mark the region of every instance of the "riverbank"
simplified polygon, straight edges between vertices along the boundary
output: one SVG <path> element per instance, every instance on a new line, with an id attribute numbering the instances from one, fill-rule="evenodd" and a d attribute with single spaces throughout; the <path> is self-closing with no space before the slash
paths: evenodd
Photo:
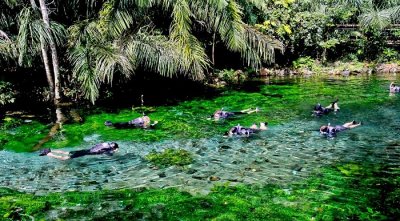
<path id="1" fill-rule="evenodd" d="M 280 77 L 289 76 L 301 76 L 305 77 L 316 76 L 352 76 L 373 75 L 371 74 L 380 75 L 396 74 L 400 73 L 400 61 L 396 61 L 384 63 L 366 62 L 346 62 L 338 61 L 333 63 L 325 64 L 321 64 L 318 60 L 306 59 L 301 61 L 290 68 L 264 68 L 260 69 L 259 74 L 261 76 L 276 76 Z"/>

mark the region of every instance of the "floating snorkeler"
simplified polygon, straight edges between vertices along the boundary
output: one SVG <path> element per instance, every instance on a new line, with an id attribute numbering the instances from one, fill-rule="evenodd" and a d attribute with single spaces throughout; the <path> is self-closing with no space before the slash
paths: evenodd
<path id="1" fill-rule="evenodd" d="M 56 150 L 52 150 L 48 148 L 41 150 L 39 156 L 46 156 L 54 158 L 61 160 L 66 160 L 70 159 L 84 156 L 89 155 L 98 155 L 105 154 L 109 156 L 111 156 L 117 151 L 119 147 L 117 143 L 113 142 L 104 142 L 106 143 L 101 143 L 94 146 L 89 149 L 88 149 L 73 151 L 67 152 L 69 151 Z"/>
<path id="2" fill-rule="evenodd" d="M 361 122 L 351 121 L 352 122 L 348 122 L 342 125 L 330 126 L 330 124 L 321 126 L 320 129 L 320 133 L 329 137 L 337 136 L 336 135 L 337 133 L 346 130 L 351 129 L 357 127 L 361 125 Z"/>
<path id="3" fill-rule="evenodd" d="M 330 106 L 324 107 L 319 103 L 315 106 L 313 111 L 313 115 L 318 116 L 326 115 L 327 114 L 333 111 L 336 112 L 340 110 L 339 106 L 338 105 L 338 98 L 329 105 Z"/>
<path id="4" fill-rule="evenodd" d="M 258 127 L 255 123 L 250 127 L 249 128 L 243 127 L 239 125 L 236 126 L 231 128 L 228 132 L 225 133 L 225 136 L 230 136 L 228 137 L 234 136 L 238 136 L 249 137 L 249 136 L 258 132 L 263 131 L 268 129 L 267 127 L 268 123 L 266 122 L 260 122 L 260 126 Z"/>
<path id="5" fill-rule="evenodd" d="M 232 112 L 224 111 L 222 107 L 220 110 L 215 111 L 213 115 L 208 119 L 212 119 L 213 118 L 215 120 L 226 119 L 235 116 L 243 114 L 250 114 L 256 112 L 256 113 L 260 111 L 258 107 L 257 107 L 254 109 L 251 108 L 239 111 Z"/>
<path id="6" fill-rule="evenodd" d="M 143 113 L 143 117 L 139 117 L 127 122 L 122 122 L 112 123 L 112 122 L 108 120 L 103 124 L 106 126 L 112 126 L 119 129 L 124 128 L 144 128 L 144 129 L 149 127 L 153 129 L 158 122 L 159 121 L 154 121 L 152 124 L 150 118 Z M 140 98 L 141 100 L 141 105 L 143 111 L 144 102 L 144 98 L 143 93 Z"/>
<path id="7" fill-rule="evenodd" d="M 106 126 L 112 126 L 119 129 L 124 128 L 150 128 L 154 128 L 158 121 L 154 121 L 152 124 L 149 117 L 145 115 L 141 116 L 143 117 L 139 117 L 127 122 L 122 122 L 112 123 L 111 121 L 107 121 L 103 124 Z"/>

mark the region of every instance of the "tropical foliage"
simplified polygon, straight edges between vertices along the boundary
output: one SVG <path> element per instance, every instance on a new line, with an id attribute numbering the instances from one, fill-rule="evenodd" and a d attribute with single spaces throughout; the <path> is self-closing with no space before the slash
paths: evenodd
<path id="1" fill-rule="evenodd" d="M 139 68 L 168 77 L 182 75 L 197 80 L 204 80 L 212 65 L 206 39 L 212 36 L 219 39 L 227 50 L 240 54 L 245 64 L 254 67 L 259 67 L 264 63 L 270 63 L 274 61 L 274 54 L 276 49 L 283 51 L 283 44 L 272 37 L 262 34 L 242 20 L 242 7 L 235 1 L 201 1 L 173 0 L 156 1 L 110 0 L 101 2 L 87 1 L 84 7 L 81 2 L 75 5 L 58 2 L 52 4 L 55 10 L 50 21 L 58 21 L 63 23 L 52 22 L 49 29 L 40 16 L 39 8 L 32 0 L 30 4 L 13 1 L 3 3 L 6 9 L 2 13 L 4 18 L 1 27 L 2 32 L 1 53 L 3 58 L 18 58 L 18 64 L 30 66 L 42 50 L 42 59 L 46 60 L 43 48 L 50 47 L 53 41 L 61 50 L 67 50 L 66 58 L 68 58 L 74 80 L 80 84 L 85 96 L 93 102 L 98 98 L 101 83 L 113 83 L 114 74 L 121 74 L 128 79 Z M 12 29 L 7 29 L 7 12 L 14 8 L 19 15 L 19 22 L 13 25 Z M 69 21 L 65 21 L 61 16 L 66 15 L 63 11 L 75 9 L 79 9 L 74 14 L 68 15 Z M 252 0 L 252 4 L 258 7 L 263 7 L 263 1 Z M 67 48 L 63 47 L 66 40 L 68 40 Z M 19 31 L 13 33 L 15 29 Z"/>

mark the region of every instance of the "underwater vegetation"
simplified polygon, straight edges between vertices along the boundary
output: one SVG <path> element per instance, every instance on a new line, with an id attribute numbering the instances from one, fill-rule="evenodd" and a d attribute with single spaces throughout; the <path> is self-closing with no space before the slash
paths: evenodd
<path id="1" fill-rule="evenodd" d="M 53 148 L 85 148 L 90 145 L 104 141 L 129 141 L 132 146 L 140 146 L 139 141 L 148 144 L 138 151 L 121 150 L 121 155 L 58 163 L 52 169 L 56 174 L 37 173 L 30 168 L 22 167 L 28 157 L 31 163 L 38 158 L 33 153 L 11 153 L 16 152 L 30 152 L 35 144 L 47 134 L 50 126 L 38 121 L 26 122 L 10 119 L 0 132 L 1 147 L 5 149 L 3 156 L 15 156 L 20 167 L 33 174 L 24 177 L 19 189 L 14 190 L 9 179 L 15 179 L 13 173 L 5 174 L 0 191 L 0 220 L 249 220 L 397 220 L 400 215 L 400 174 L 398 159 L 398 120 L 399 96 L 388 96 L 388 79 L 374 76 L 367 77 L 334 79 L 277 79 L 249 84 L 226 90 L 216 97 L 198 98 L 182 102 L 177 105 L 135 108 L 109 111 L 103 109 L 89 110 L 83 123 L 65 124 L 62 128 L 46 146 Z M 118 179 L 118 173 L 129 170 L 132 179 L 146 179 L 136 175 L 138 169 L 160 171 L 167 168 L 171 171 L 165 179 L 182 179 L 183 185 L 190 185 L 179 174 L 174 172 L 176 166 L 180 167 L 207 164 L 208 157 L 203 162 L 199 160 L 200 153 L 206 155 L 211 152 L 206 148 L 196 153 L 196 144 L 184 146 L 178 142 L 162 146 L 164 140 L 187 140 L 195 142 L 199 137 L 215 141 L 216 154 L 209 159 L 219 161 L 230 153 L 238 157 L 254 158 L 254 162 L 262 165 L 272 175 L 268 178 L 280 179 L 279 172 L 288 172 L 291 177 L 290 182 L 257 181 L 257 168 L 252 164 L 237 170 L 255 178 L 252 186 L 225 179 L 203 179 L 201 184 L 214 185 L 208 194 L 190 194 L 173 185 L 152 189 L 131 186 L 127 181 L 124 187 L 111 185 L 112 174 Z M 256 139 L 223 139 L 222 134 L 236 124 L 246 126 L 267 120 L 270 128 L 266 133 Z M 354 119 L 366 122 L 363 126 L 330 140 L 319 136 L 318 126 L 329 122 L 335 124 Z M 160 121 L 153 129 L 117 129 L 104 126 L 104 121 L 126 122 L 142 115 L 143 109 L 152 120 Z M 259 106 L 261 112 L 236 117 L 226 120 L 216 121 L 207 119 L 215 110 L 223 108 L 228 111 L 236 111 Z M 327 104 L 339 97 L 340 112 L 319 118 L 311 117 L 311 110 L 316 103 Z M 96 182 L 98 188 L 92 191 L 75 191 L 69 187 L 80 182 Z M 45 177 L 58 177 L 58 181 L 67 184 L 62 188 L 45 182 Z M 45 191 L 35 191 L 36 185 L 28 186 L 27 183 L 44 182 Z M 69 174 L 79 174 L 83 177 L 63 177 Z M 135 160 L 140 161 L 146 159 L 145 163 L 127 163 Z M 221 163 L 215 167 L 218 171 L 225 166 Z M 240 167 L 230 161 L 225 161 L 231 166 Z M 25 187 L 36 194 L 26 193 Z M 11 171 L 9 167 L 3 167 L 4 171 Z M 241 175 L 232 175 L 233 180 Z M 89 168 L 83 172 L 82 166 Z M 17 166 L 13 170 L 19 172 Z M 81 179 L 87 176 L 91 179 Z"/>
<path id="2" fill-rule="evenodd" d="M 387 102 L 392 102 L 387 92 L 387 84 L 388 80 L 379 78 L 375 76 L 367 76 L 354 79 L 330 79 L 322 78 L 281 80 L 277 79 L 265 81 L 249 82 L 237 88 L 224 90 L 219 96 L 208 98 L 197 98 L 171 106 L 145 107 L 136 107 L 129 109 L 107 111 L 100 109 L 90 111 L 84 117 L 85 121 L 81 123 L 65 124 L 50 142 L 46 143 L 45 147 L 57 148 L 78 146 L 85 143 L 85 136 L 95 135 L 99 138 L 97 142 L 114 140 L 146 142 L 152 142 L 170 139 L 202 138 L 222 135 L 233 126 L 239 124 L 245 126 L 260 122 L 268 122 L 270 126 L 287 122 L 296 119 L 309 118 L 311 108 L 317 103 L 328 103 L 339 97 L 339 105 L 351 109 L 368 109 L 376 107 Z M 0 139 L 4 144 L 3 149 L 21 152 L 29 151 L 40 139 L 46 136 L 51 126 L 37 121 L 7 128 L 0 131 Z M 115 122 L 125 122 L 141 116 L 144 110 L 151 120 L 159 122 L 154 129 L 118 129 L 104 126 L 104 122 L 108 120 Z M 223 108 L 228 111 L 236 111 L 256 107 L 260 107 L 260 112 L 221 121 L 206 120 L 217 110 Z"/>
<path id="3" fill-rule="evenodd" d="M 154 150 L 147 155 L 146 158 L 148 160 L 157 166 L 161 167 L 165 167 L 174 165 L 178 166 L 182 166 L 191 164 L 193 162 L 193 158 L 192 154 L 188 151 L 183 149 L 176 149 L 168 148 L 161 151 L 163 152 L 158 152 Z"/>
<path id="4" fill-rule="evenodd" d="M 400 210 L 398 206 L 400 199 L 400 170 L 381 165 L 368 165 L 350 163 L 335 165 L 319 169 L 308 179 L 303 182 L 280 186 L 276 185 L 258 186 L 250 186 L 246 185 L 232 186 L 228 183 L 217 183 L 208 195 L 192 195 L 173 188 L 167 189 L 139 189 L 107 190 L 91 192 L 75 192 L 55 193 L 39 196 L 19 192 L 5 188 L 0 188 L 0 212 L 2 220 L 58 220 L 69 220 L 73 219 L 86 220 L 230 220 L 393 220 L 400 216 Z"/>

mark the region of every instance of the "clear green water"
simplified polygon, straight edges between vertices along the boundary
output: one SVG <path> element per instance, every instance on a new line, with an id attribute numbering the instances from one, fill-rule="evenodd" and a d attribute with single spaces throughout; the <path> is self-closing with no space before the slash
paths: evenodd
<path id="1" fill-rule="evenodd" d="M 120 144 L 121 150 L 112 157 L 104 156 L 89 156 L 63 162 L 45 157 L 38 157 L 36 152 L 29 152 L 32 146 L 47 133 L 46 127 L 35 122 L 2 133 L 8 140 L 0 154 L 0 186 L 39 195 L 69 191 L 97 191 L 150 187 L 161 189 L 175 188 L 195 194 L 214 194 L 215 185 L 235 186 L 244 184 L 254 186 L 277 185 L 274 205 L 288 208 L 286 219 L 292 220 L 296 210 L 304 210 L 300 220 L 308 220 L 315 216 L 321 220 L 334 220 L 334 215 L 327 213 L 328 219 L 304 211 L 320 208 L 314 204 L 323 203 L 337 209 L 343 203 L 356 210 L 358 204 L 365 203 L 363 210 L 371 220 L 379 219 L 375 209 L 368 211 L 369 195 L 379 196 L 380 187 L 364 187 L 363 179 L 374 181 L 374 173 L 398 176 L 400 163 L 400 94 L 390 96 L 388 90 L 389 81 L 400 81 L 394 77 L 367 77 L 331 79 L 327 78 L 293 79 L 276 79 L 265 81 L 261 86 L 226 92 L 216 98 L 186 101 L 176 106 L 156 107 L 156 111 L 148 114 L 153 119 L 161 122 L 155 130 L 117 130 L 103 126 L 105 120 L 126 121 L 141 115 L 131 110 L 123 110 L 118 113 L 100 113 L 87 116 L 84 124 L 65 125 L 54 141 L 45 145 L 54 148 L 58 147 L 67 150 L 87 148 L 96 143 L 113 140 Z M 161 151 L 166 148 L 181 148 L 193 153 L 194 163 L 185 167 L 154 168 L 144 157 L 153 150 Z M 270 122 L 269 129 L 251 138 L 225 138 L 221 135 L 232 126 L 239 124 L 247 126 L 260 121 Z M 217 109 L 237 110 L 258 106 L 263 112 L 220 122 L 208 121 L 207 117 Z M 339 133 L 337 137 L 330 139 L 319 135 L 318 128 L 325 123 L 340 124 L 352 120 L 363 121 L 363 126 Z M 338 97 L 341 112 L 320 117 L 311 116 L 312 106 L 319 102 L 325 105 Z M 257 189 L 252 200 L 259 200 L 260 194 L 271 194 Z M 343 202 L 337 199 L 346 195 L 350 198 Z M 222 217 L 221 220 L 240 220 L 240 216 L 232 219 Z M 300 208 L 299 202 L 306 204 L 310 208 Z M 219 181 L 210 181 L 210 177 L 218 177 Z M 265 207 L 265 213 L 270 212 L 272 207 Z M 239 195 L 249 190 L 239 190 Z M 112 210 L 118 210 L 116 205 Z"/>

